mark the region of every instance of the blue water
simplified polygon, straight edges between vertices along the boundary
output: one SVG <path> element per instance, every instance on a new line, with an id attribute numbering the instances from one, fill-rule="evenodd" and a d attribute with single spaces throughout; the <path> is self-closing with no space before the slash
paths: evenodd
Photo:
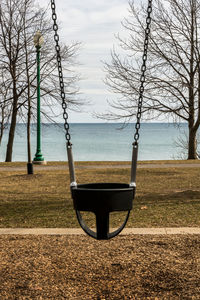
<path id="1" fill-rule="evenodd" d="M 70 124 L 70 132 L 72 137 L 74 160 L 79 161 L 131 161 L 131 155 L 134 130 L 134 124 L 130 124 L 123 129 L 119 130 L 120 124 L 101 123 L 89 124 L 83 123 L 81 124 Z M 173 159 L 179 157 L 179 151 L 175 145 L 175 141 L 184 131 L 187 132 L 187 124 L 182 124 L 179 129 L 173 125 L 175 124 L 157 123 L 143 123 L 141 127 L 139 145 L 139 160 L 156 160 Z M 46 161 L 61 161 L 66 160 L 67 156 L 66 153 L 64 129 L 62 124 L 57 125 L 51 124 L 42 124 L 42 153 Z M 26 129 L 26 125 L 22 124 L 17 124 L 16 132 L 13 151 L 13 161 L 27 161 Z M 8 129 L 5 133 L 0 150 L 0 162 L 5 160 L 6 147 L 8 138 Z M 32 157 L 34 157 L 36 150 L 36 125 L 33 124 L 31 131 Z"/>

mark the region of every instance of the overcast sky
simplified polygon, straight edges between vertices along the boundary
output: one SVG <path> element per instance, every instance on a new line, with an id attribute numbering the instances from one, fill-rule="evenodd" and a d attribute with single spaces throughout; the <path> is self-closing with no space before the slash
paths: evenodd
<path id="1" fill-rule="evenodd" d="M 80 90 L 83 94 L 83 98 L 90 100 L 90 107 L 85 107 L 86 113 L 78 113 L 70 112 L 70 122 L 98 122 L 100 121 L 92 117 L 91 112 L 94 111 L 100 112 L 105 111 L 108 106 L 106 100 L 110 99 L 114 96 L 108 92 L 107 86 L 103 82 L 105 75 L 103 71 L 103 66 L 102 61 L 110 61 L 110 52 L 114 44 L 118 44 L 114 36 L 114 35 L 122 31 L 121 21 L 128 15 L 128 0 L 56 0 L 56 9 L 60 25 L 59 31 L 62 41 L 68 44 L 74 41 L 80 41 L 82 46 L 79 52 L 78 60 L 82 65 L 78 67 L 78 71 L 81 75 L 83 79 L 80 83 Z M 41 4 L 47 5 L 50 0 L 43 0 Z"/>

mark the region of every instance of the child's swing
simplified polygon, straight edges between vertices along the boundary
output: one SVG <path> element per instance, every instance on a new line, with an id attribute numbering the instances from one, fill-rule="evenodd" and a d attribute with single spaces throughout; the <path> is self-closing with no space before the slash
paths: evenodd
<path id="1" fill-rule="evenodd" d="M 152 6 L 152 0 L 148 0 L 146 24 L 144 45 L 143 60 L 141 71 L 139 95 L 137 117 L 137 121 L 135 127 L 136 133 L 135 131 L 132 155 L 131 176 L 130 184 L 124 183 L 97 183 L 77 184 L 76 182 L 71 140 L 69 129 L 67 107 L 65 96 L 64 84 L 61 60 L 58 31 L 57 18 L 55 7 L 55 1 L 51 0 L 52 18 L 54 23 L 53 25 L 53 29 L 55 33 L 54 38 L 56 45 L 55 47 L 57 55 L 58 70 L 63 112 L 63 117 L 65 121 L 64 126 L 66 132 L 65 137 L 66 137 L 70 179 L 71 184 L 70 185 L 74 206 L 79 223 L 83 230 L 90 236 L 99 240 L 113 238 L 121 232 L 125 226 L 128 220 L 130 212 L 132 208 L 132 203 L 134 198 L 136 186 L 136 175 L 137 161 L 138 145 L 140 122 L 142 111 L 142 107 L 144 87 L 146 66 L 148 45 L 150 29 Z M 109 233 L 109 214 L 114 211 L 127 211 L 127 215 L 123 224 L 118 229 L 113 232 Z M 90 229 L 84 222 L 81 215 L 80 211 L 86 211 L 93 212 L 96 216 L 96 232 Z"/>

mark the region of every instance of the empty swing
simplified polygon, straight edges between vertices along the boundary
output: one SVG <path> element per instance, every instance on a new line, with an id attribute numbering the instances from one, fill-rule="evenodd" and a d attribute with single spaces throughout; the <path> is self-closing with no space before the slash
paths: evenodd
<path id="1" fill-rule="evenodd" d="M 72 150 L 71 137 L 69 131 L 68 115 L 67 110 L 67 105 L 65 97 L 64 83 L 61 60 L 57 20 L 55 1 L 51 0 L 52 17 L 53 21 L 54 39 L 56 44 L 55 49 L 56 49 L 60 89 L 62 102 L 64 123 L 66 143 L 70 177 L 70 185 L 73 202 L 74 207 L 78 221 L 83 230 L 90 236 L 99 240 L 112 238 L 118 235 L 124 228 L 128 220 L 135 194 L 136 184 L 136 173 L 137 163 L 138 145 L 139 133 L 143 99 L 147 54 L 150 30 L 152 6 L 152 0 L 148 0 L 144 45 L 144 50 L 142 58 L 143 61 L 141 71 L 138 106 L 137 115 L 136 114 L 137 120 L 135 126 L 134 142 L 133 142 L 131 170 L 131 176 L 130 183 L 97 183 L 77 184 L 76 181 L 75 171 Z M 115 211 L 126 211 L 127 214 L 123 223 L 118 229 L 112 232 L 109 232 L 109 214 Z M 96 232 L 90 229 L 83 220 L 81 213 L 83 211 L 93 212 L 96 217 Z"/>

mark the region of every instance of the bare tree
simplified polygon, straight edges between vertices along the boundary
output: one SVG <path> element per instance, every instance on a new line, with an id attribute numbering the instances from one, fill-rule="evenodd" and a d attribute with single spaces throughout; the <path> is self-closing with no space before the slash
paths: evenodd
<path id="1" fill-rule="evenodd" d="M 60 100 L 59 86 L 57 76 L 55 53 L 52 28 L 52 22 L 47 16 L 47 12 L 36 5 L 35 0 L 2 0 L 0 4 L 0 65 L 7 73 L 7 80 L 3 83 L 9 87 L 8 98 L 6 101 L 10 100 L 10 125 L 8 142 L 7 146 L 6 161 L 12 161 L 12 153 L 16 124 L 16 122 L 21 120 L 27 122 L 27 110 L 28 112 L 29 127 L 30 125 L 30 106 L 32 106 L 32 110 L 33 116 L 36 109 L 36 90 L 37 86 L 36 79 L 36 59 L 35 48 L 33 42 L 33 37 L 36 31 L 40 30 L 44 36 L 45 42 L 41 54 L 41 97 L 46 106 L 50 106 L 53 114 L 53 108 Z M 80 43 L 74 43 L 67 46 L 63 44 L 62 49 L 63 70 L 69 75 L 65 79 L 65 83 L 67 88 L 68 102 L 74 106 L 81 103 L 75 96 L 78 91 L 77 83 L 78 79 L 78 75 L 72 73 L 71 68 L 74 64 L 74 60 Z M 45 107 L 43 112 L 45 116 Z"/>
<path id="2" fill-rule="evenodd" d="M 168 0 L 164 1 L 158 0 L 153 0 L 153 14 L 148 54 L 148 61 L 143 109 L 143 118 L 150 119 L 157 118 L 162 116 L 178 124 L 183 121 L 188 123 L 188 159 L 197 159 L 196 141 L 197 133 L 200 123 L 200 33 L 200 0 Z M 141 58 L 144 45 L 144 32 L 146 9 L 144 6 L 138 7 L 129 1 L 130 17 L 124 20 L 122 24 L 128 34 L 126 38 L 117 37 L 121 47 L 125 54 L 118 54 L 118 51 L 114 49 L 111 54 L 111 63 L 106 63 L 105 67 L 107 74 L 106 79 L 106 83 L 112 92 L 121 95 L 116 101 L 110 101 L 111 111 L 101 117 L 109 119 L 123 119 L 127 122 L 134 118 L 137 110 L 141 62 Z"/>

